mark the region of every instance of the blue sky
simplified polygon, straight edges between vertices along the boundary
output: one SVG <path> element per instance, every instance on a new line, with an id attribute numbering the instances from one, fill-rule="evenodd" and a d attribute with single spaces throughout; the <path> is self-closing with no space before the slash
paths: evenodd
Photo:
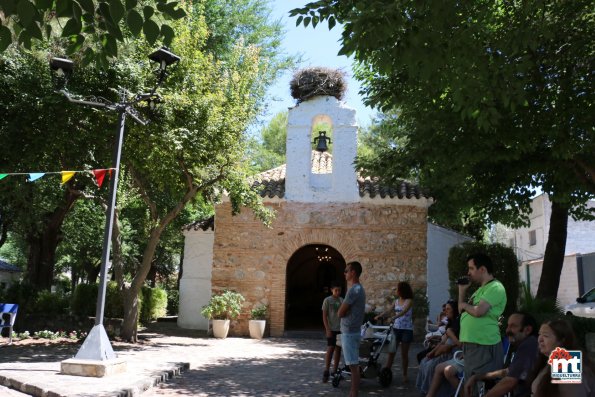
<path id="1" fill-rule="evenodd" d="M 286 32 L 283 46 L 286 53 L 291 54 L 301 53 L 304 62 L 299 67 L 319 66 L 337 68 L 346 72 L 348 88 L 344 101 L 351 107 L 356 108 L 357 120 L 361 126 L 370 124 L 370 119 L 376 112 L 364 106 L 358 93 L 360 86 L 358 82 L 352 78 L 351 59 L 337 55 L 340 48 L 339 42 L 341 31 L 339 26 L 335 26 L 330 32 L 326 23 L 319 25 L 315 28 L 299 26 L 295 27 L 295 18 L 289 18 L 288 13 L 291 9 L 300 7 L 306 4 L 308 0 L 271 0 L 272 18 L 281 20 Z M 289 83 L 292 76 L 292 72 L 286 72 L 268 92 L 272 97 L 267 115 L 261 119 L 266 124 L 277 113 L 295 105 L 295 100 L 290 96 Z"/>

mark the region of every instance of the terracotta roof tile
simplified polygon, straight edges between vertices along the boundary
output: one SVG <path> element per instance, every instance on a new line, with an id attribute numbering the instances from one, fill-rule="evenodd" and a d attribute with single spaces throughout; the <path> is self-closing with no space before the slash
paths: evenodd
<path id="1" fill-rule="evenodd" d="M 360 176 L 358 179 L 358 188 L 360 197 L 365 197 L 366 195 L 372 198 L 379 196 L 382 198 L 391 197 L 389 198 L 409 199 L 413 198 L 417 199 L 424 198 L 430 198 L 430 196 L 417 185 L 412 184 L 406 181 L 400 181 L 395 185 L 383 185 L 381 180 L 376 177 L 368 177 L 364 178 Z"/>
<path id="2" fill-rule="evenodd" d="M 196 231 L 200 229 L 204 231 L 210 230 L 214 230 L 214 215 L 210 217 L 205 219 L 198 220 L 190 224 L 184 226 L 182 230 L 188 230 L 186 231 L 195 230 Z"/>
<path id="3" fill-rule="evenodd" d="M 357 176 L 358 188 L 360 197 L 367 197 L 374 198 L 378 196 L 381 198 L 417 199 L 424 198 L 430 198 L 431 196 L 416 185 L 403 180 L 395 185 L 384 185 L 380 179 L 376 177 L 365 177 Z M 275 197 L 283 198 L 285 193 L 286 164 L 282 165 L 254 176 L 253 188 L 257 189 L 262 197 L 274 198 Z M 312 173 L 321 174 L 332 173 L 332 155 L 326 152 L 322 153 L 316 151 L 312 151 Z"/>

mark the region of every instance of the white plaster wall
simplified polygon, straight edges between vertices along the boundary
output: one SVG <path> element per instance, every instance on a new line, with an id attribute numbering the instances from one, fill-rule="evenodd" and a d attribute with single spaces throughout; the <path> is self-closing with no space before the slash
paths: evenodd
<path id="1" fill-rule="evenodd" d="M 179 311 L 177 324 L 182 328 L 208 330 L 209 322 L 200 313 L 201 308 L 208 303 L 211 296 L 211 278 L 213 258 L 214 233 L 211 229 L 206 231 L 200 230 L 196 231 L 193 230 L 185 232 L 184 256 L 184 268 L 179 291 L 180 300 L 179 305 Z"/>
<path id="2" fill-rule="evenodd" d="M 566 254 L 573 253 L 580 253 L 585 254 L 595 252 L 595 221 L 576 221 L 569 216 L 568 223 L 568 234 L 566 248 Z M 591 200 L 588 204 L 588 208 L 595 208 L 595 200 Z"/>
<path id="3" fill-rule="evenodd" d="M 449 285 L 448 268 L 448 253 L 450 248 L 465 241 L 472 241 L 470 237 L 458 233 L 452 230 L 430 223 L 428 223 L 427 242 L 427 293 L 430 304 L 430 319 L 435 320 L 441 309 L 442 304 L 450 298 L 448 290 Z"/>
<path id="4" fill-rule="evenodd" d="M 561 274 L 557 300 L 562 307 L 567 304 L 575 303 L 576 299 L 579 295 L 577 263 L 576 255 L 567 255 L 564 259 L 563 267 Z M 527 283 L 527 269 L 528 267 L 530 286 L 532 294 L 536 295 L 542 271 L 543 261 L 541 260 L 524 262 L 519 268 L 519 272 L 520 280 Z"/>
<path id="5" fill-rule="evenodd" d="M 348 107 L 334 97 L 326 96 L 319 96 L 301 103 L 289 110 L 287 132 L 287 149 L 286 192 L 285 197 L 287 201 L 310 202 L 355 202 L 359 201 L 356 172 L 353 164 L 357 151 L 357 124 L 355 118 L 355 110 Z M 311 133 L 315 117 L 326 114 L 332 121 L 333 131 L 332 153 L 333 157 L 333 171 L 330 176 L 311 174 L 311 154 L 313 137 Z"/>
<path id="6" fill-rule="evenodd" d="M 5 288 L 6 288 L 10 287 L 13 283 L 21 279 L 22 273 L 20 272 L 0 271 L 0 284 L 3 283 Z"/>
<path id="7" fill-rule="evenodd" d="M 532 203 L 532 207 L 533 211 L 530 217 L 531 223 L 530 227 L 524 227 L 516 229 L 512 229 L 508 228 L 505 241 L 498 241 L 504 244 L 510 246 L 510 239 L 514 240 L 512 246 L 517 256 L 521 261 L 528 261 L 543 258 L 549 234 L 549 224 L 551 213 L 551 203 L 546 194 L 542 194 L 534 199 Z M 569 216 L 567 230 L 567 240 L 566 244 L 565 255 L 569 255 L 577 253 L 584 253 L 595 252 L 595 221 L 576 221 Z M 536 231 L 536 245 L 529 245 L 529 233 L 532 229 Z M 588 208 L 595 208 L 595 201 L 591 200 L 588 204 Z"/>

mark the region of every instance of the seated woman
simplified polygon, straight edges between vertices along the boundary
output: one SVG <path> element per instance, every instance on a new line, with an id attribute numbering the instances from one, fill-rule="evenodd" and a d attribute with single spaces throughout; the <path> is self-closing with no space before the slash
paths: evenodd
<path id="1" fill-rule="evenodd" d="M 532 395 L 537 396 L 558 397 L 562 396 L 569 397 L 586 397 L 595 395 L 595 376 L 592 369 L 589 364 L 587 354 L 582 353 L 582 379 L 581 383 L 552 383 L 551 372 L 550 366 L 547 362 L 552 351 L 559 347 L 569 350 L 581 350 L 578 344 L 573 330 L 570 324 L 565 320 L 554 320 L 543 324 L 540 328 L 538 339 L 538 346 L 539 354 L 529 379 L 531 386 Z"/>
<path id="2" fill-rule="evenodd" d="M 448 319 L 448 324 L 445 333 L 442 338 L 441 343 L 431 350 L 421 362 L 416 382 L 416 386 L 421 393 L 427 394 L 434 371 L 437 365 L 451 358 L 453 353 L 458 349 L 460 344 L 458 339 L 459 327 L 459 316 L 457 303 L 449 300 L 446 305 L 445 312 Z"/>
<path id="3" fill-rule="evenodd" d="M 426 397 L 433 397 L 445 395 L 449 396 L 453 394 L 453 390 L 457 389 L 460 380 L 459 375 L 464 371 L 463 363 L 455 358 L 451 358 L 451 359 L 438 364 L 435 368 L 432 380 Z M 449 382 L 453 389 L 447 388 L 442 388 L 442 381 L 445 377 Z"/>

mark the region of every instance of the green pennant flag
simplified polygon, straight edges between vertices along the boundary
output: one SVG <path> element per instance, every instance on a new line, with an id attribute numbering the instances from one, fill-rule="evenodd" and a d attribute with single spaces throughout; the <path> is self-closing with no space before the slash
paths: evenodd
<path id="1" fill-rule="evenodd" d="M 0 174 L 0 180 L 1 180 L 10 174 Z"/>

